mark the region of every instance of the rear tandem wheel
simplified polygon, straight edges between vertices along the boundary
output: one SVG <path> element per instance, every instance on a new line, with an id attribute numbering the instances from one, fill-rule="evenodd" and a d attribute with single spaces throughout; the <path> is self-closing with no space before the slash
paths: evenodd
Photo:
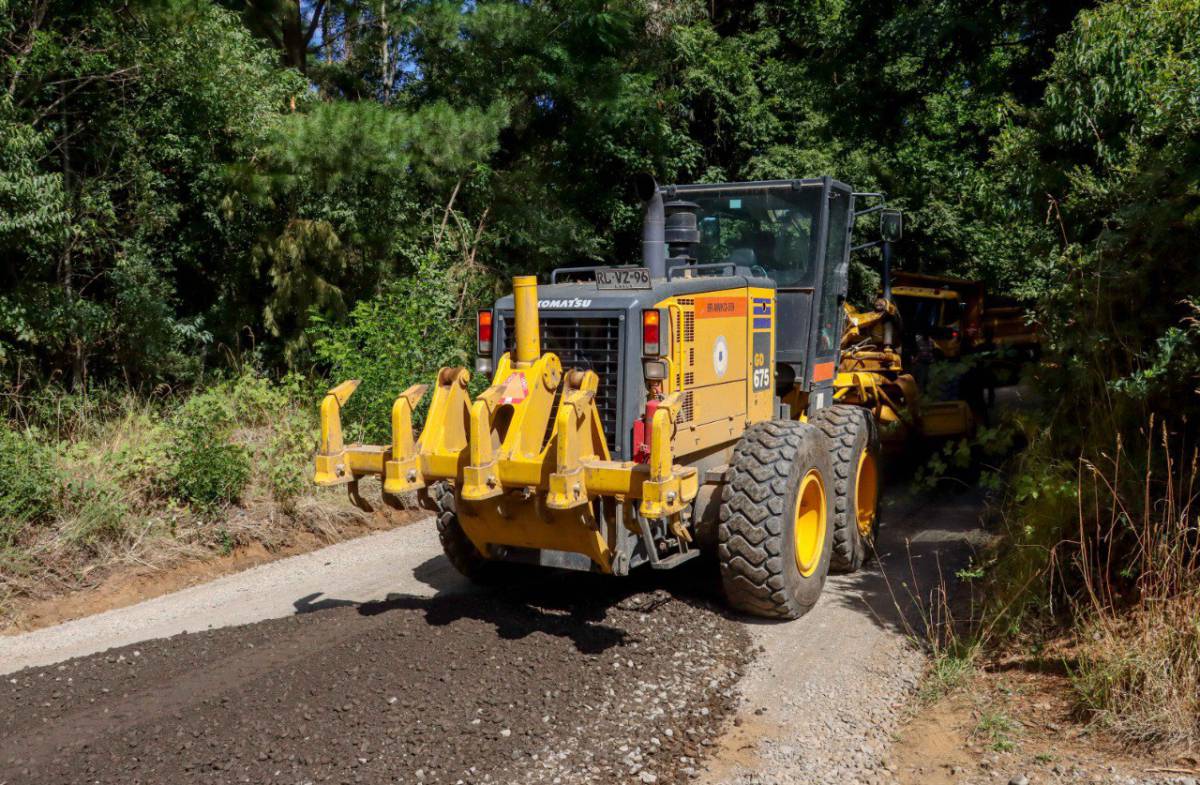
<path id="1" fill-rule="evenodd" d="M 829 440 L 833 470 L 833 511 L 832 521 L 833 543 L 831 566 L 836 572 L 852 572 L 860 569 L 873 551 L 879 527 L 880 474 L 880 446 L 877 426 L 870 412 L 862 407 L 850 405 L 834 405 L 819 410 L 809 421 L 824 433 Z"/>

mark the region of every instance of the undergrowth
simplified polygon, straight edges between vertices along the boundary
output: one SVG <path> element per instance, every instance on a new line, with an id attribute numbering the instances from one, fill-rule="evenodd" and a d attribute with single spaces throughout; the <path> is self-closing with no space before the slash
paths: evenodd
<path id="1" fill-rule="evenodd" d="M 1019 432 L 1001 437 L 993 428 L 984 432 L 984 447 L 965 439 L 936 454 L 914 480 L 927 491 L 970 470 L 984 489 L 1002 488 L 996 506 L 999 531 L 995 544 L 954 576 L 940 576 L 936 586 L 911 588 L 901 601 L 917 610 L 920 618 L 908 631 L 932 656 L 920 697 L 930 702 L 969 684 L 975 671 L 999 659 L 1019 658 L 1034 667 L 1064 666 L 1080 714 L 1130 744 L 1192 750 L 1200 741 L 1200 488 L 1200 453 L 1189 439 L 1189 428 L 1168 426 L 1152 417 L 1141 431 L 1112 428 L 1112 444 L 1105 450 L 1094 435 L 1074 462 L 1063 458 L 1061 446 L 1036 416 L 1011 418 L 1002 426 Z M 999 748 L 1008 742 L 1004 730 L 994 723 L 978 730 Z M 1004 464 L 988 445 L 1015 443 L 1023 447 Z M 959 451 L 971 453 L 957 465 L 946 457 Z M 999 485 L 987 479 L 992 472 L 1006 481 Z"/>
<path id="2" fill-rule="evenodd" d="M 1083 586 L 1078 603 L 1078 656 L 1072 679 L 1082 707 L 1104 724 L 1132 741 L 1192 748 L 1200 741 L 1200 557 L 1198 550 L 1197 496 L 1200 492 L 1196 450 L 1174 444 L 1166 427 L 1158 431 L 1159 444 L 1147 443 L 1147 454 L 1131 461 L 1119 443 L 1105 466 L 1083 462 L 1080 473 L 1081 498 L 1092 500 L 1080 506 L 1094 512 L 1079 517 L 1079 548 L 1075 561 Z M 1120 475 L 1132 464 L 1146 466 L 1133 488 L 1136 497 L 1130 498 Z"/>
<path id="3" fill-rule="evenodd" d="M 1200 488 L 1197 451 L 1182 431 L 1152 420 L 1136 437 L 1136 450 L 1118 436 L 1109 450 L 1093 448 L 1072 464 L 1056 457 L 1049 437 L 1035 438 L 1016 463 L 1013 480 L 1003 509 L 1000 544 L 988 558 L 982 601 L 974 604 L 965 637 L 974 651 L 1038 661 L 1052 658 L 1065 668 L 1081 714 L 1126 742 L 1152 747 L 1193 748 L 1200 742 L 1200 563 L 1197 500 Z"/>
<path id="4" fill-rule="evenodd" d="M 317 439 L 316 391 L 297 375 L 274 381 L 249 370 L 186 395 L 167 393 L 147 397 L 96 390 L 85 396 L 47 389 L 28 396 L 6 395 L 7 417 L 0 429 L 0 614 L 13 597 L 49 595 L 88 584 L 108 566 L 123 563 L 157 564 L 206 553 L 224 553 L 252 541 L 280 545 L 298 528 L 331 534 L 331 522 L 358 516 L 340 494 L 320 491 L 311 486 L 311 462 Z"/>

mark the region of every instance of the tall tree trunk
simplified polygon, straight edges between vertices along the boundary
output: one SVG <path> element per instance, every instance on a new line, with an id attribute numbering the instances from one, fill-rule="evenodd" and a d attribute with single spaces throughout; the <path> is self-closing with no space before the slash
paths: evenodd
<path id="1" fill-rule="evenodd" d="M 67 213 L 69 222 L 78 208 L 77 190 L 72 166 L 70 141 L 72 134 L 71 120 L 67 108 L 66 86 L 61 86 L 61 108 L 60 112 L 63 129 L 63 140 L 61 146 L 63 181 L 70 207 Z M 71 365 L 71 390 L 82 391 L 85 383 L 86 367 L 86 349 L 83 339 L 73 325 L 66 336 L 66 346 Z M 69 231 L 58 270 L 59 284 L 70 312 L 75 309 L 73 237 Z"/>
<path id="2" fill-rule="evenodd" d="M 297 68 L 301 73 L 306 73 L 307 59 L 307 46 L 300 0 L 286 0 L 283 6 L 283 17 L 281 21 L 283 44 L 283 62 L 285 66 Z"/>
<path id="3" fill-rule="evenodd" d="M 390 70 L 389 32 L 388 9 L 387 0 L 381 0 L 380 5 L 381 51 L 381 80 L 383 88 L 383 100 L 386 104 L 390 98 L 392 86 L 389 80 Z"/>
<path id="4" fill-rule="evenodd" d="M 321 45 L 323 50 L 325 62 L 332 63 L 334 59 L 334 49 L 331 42 L 332 29 L 331 18 L 333 14 L 328 11 L 322 15 L 321 21 L 322 39 Z"/>
<path id="5" fill-rule="evenodd" d="M 357 26 L 359 15 L 359 10 L 356 3 L 347 3 L 343 15 L 343 26 L 345 31 L 342 37 L 344 51 L 343 52 L 344 60 L 348 62 L 353 59 L 354 52 L 356 41 L 356 36 L 360 35 Z"/>

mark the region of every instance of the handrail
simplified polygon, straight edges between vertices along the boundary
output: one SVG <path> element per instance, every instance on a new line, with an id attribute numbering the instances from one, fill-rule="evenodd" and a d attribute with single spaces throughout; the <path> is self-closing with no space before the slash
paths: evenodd
<path id="1" fill-rule="evenodd" d="M 601 265 L 595 265 L 591 266 L 572 267 L 556 268 L 551 272 L 551 284 L 556 284 L 560 273 L 592 272 L 594 277 L 597 270 L 605 266 Z"/>
<path id="2" fill-rule="evenodd" d="M 670 281 L 676 277 L 672 274 L 676 271 L 691 271 L 717 269 L 729 269 L 729 275 L 737 275 L 737 267 L 736 263 L 730 262 L 719 262 L 717 263 L 709 263 L 690 265 L 677 265 L 673 267 L 669 267 L 667 271 L 667 280 Z"/>

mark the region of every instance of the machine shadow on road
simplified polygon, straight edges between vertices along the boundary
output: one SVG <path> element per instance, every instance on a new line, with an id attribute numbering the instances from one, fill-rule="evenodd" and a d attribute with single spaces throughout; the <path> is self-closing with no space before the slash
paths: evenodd
<path id="1" fill-rule="evenodd" d="M 441 554 L 416 565 L 412 576 L 435 591 L 432 597 L 394 593 L 381 600 L 359 602 L 312 592 L 293 601 L 297 615 L 354 607 L 361 616 L 379 616 L 395 610 L 420 610 L 429 626 L 444 626 L 468 617 L 492 624 L 501 638 L 518 640 L 536 632 L 571 638 L 579 651 L 593 653 L 627 642 L 624 632 L 605 623 L 613 608 L 650 613 L 672 599 L 751 624 L 781 623 L 736 615 L 725 607 L 718 568 L 713 558 L 700 558 L 671 571 L 638 570 L 626 578 L 512 565 L 494 585 L 475 588 L 461 579 Z M 955 573 L 967 565 L 982 535 L 979 520 L 983 500 L 977 492 L 968 491 L 946 496 L 917 496 L 893 503 L 885 513 L 879 556 L 855 574 L 831 576 L 820 604 L 837 603 L 883 628 L 905 636 L 924 638 L 930 609 L 943 585 L 955 583 Z"/>
<path id="2" fill-rule="evenodd" d="M 392 593 L 383 600 L 359 602 L 310 593 L 292 602 L 297 614 L 314 614 L 353 606 L 361 616 L 381 616 L 400 609 L 422 612 L 427 625 L 446 626 L 462 619 L 473 619 L 493 625 L 500 639 L 520 639 L 537 632 L 569 638 L 581 653 L 596 653 L 628 643 L 628 633 L 605 622 L 612 608 L 653 614 L 673 599 L 729 616 L 722 606 L 716 564 L 699 559 L 681 568 L 665 572 L 647 570 L 621 580 L 605 576 L 511 565 L 495 586 L 465 588 L 461 582 L 445 580 L 448 566 L 444 556 L 432 557 L 416 567 L 413 574 L 438 592 L 431 597 Z"/>

